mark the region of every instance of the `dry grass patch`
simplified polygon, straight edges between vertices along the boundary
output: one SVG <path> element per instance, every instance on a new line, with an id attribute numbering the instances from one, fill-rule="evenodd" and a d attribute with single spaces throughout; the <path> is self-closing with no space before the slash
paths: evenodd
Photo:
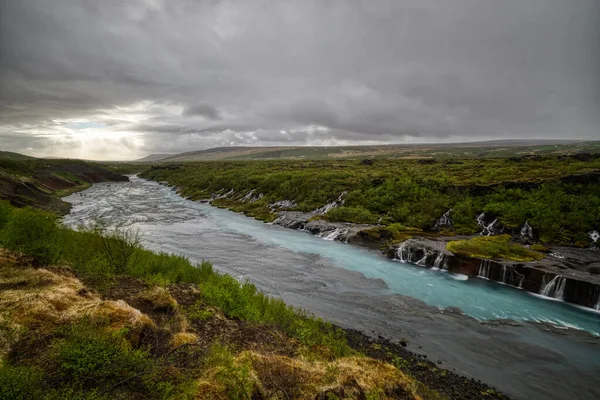
<path id="1" fill-rule="evenodd" d="M 178 304 L 177 302 L 169 292 L 168 290 L 160 286 L 156 286 L 143 292 L 138 297 L 143 300 L 152 305 L 153 309 L 156 311 L 173 312 L 177 308 Z"/>
<path id="2" fill-rule="evenodd" d="M 181 332 L 174 334 L 169 343 L 172 348 L 177 348 L 183 345 L 189 344 L 193 344 L 198 342 L 198 337 L 195 333 L 189 332 Z"/>
<path id="3" fill-rule="evenodd" d="M 145 326 L 154 326 L 153 322 L 146 316 L 123 301 L 104 301 L 96 294 L 87 291 L 81 282 L 64 269 L 47 270 L 24 267 L 14 267 L 9 264 L 2 264 L 0 268 L 0 328 L 0 352 L 5 352 L 20 337 L 18 333 L 27 330 L 42 334 L 49 334 L 58 326 L 84 317 L 101 318 L 106 321 L 109 329 L 119 330 L 125 327 L 133 328 L 132 333 L 139 333 Z"/>
<path id="4" fill-rule="evenodd" d="M 232 387 L 245 390 L 240 398 L 249 398 L 253 394 L 260 394 L 259 398 L 272 399 L 327 399 L 331 398 L 350 399 L 379 398 L 377 399 L 398 398 L 420 400 L 421 398 L 417 393 L 417 382 L 389 364 L 377 360 L 360 357 L 348 357 L 329 362 L 313 361 L 298 358 L 249 352 L 242 352 L 229 365 L 235 369 L 235 373 L 231 373 L 223 363 L 209 372 L 199 383 L 200 398 L 224 399 L 231 395 Z M 229 374 L 226 379 L 222 378 L 224 373 Z"/>

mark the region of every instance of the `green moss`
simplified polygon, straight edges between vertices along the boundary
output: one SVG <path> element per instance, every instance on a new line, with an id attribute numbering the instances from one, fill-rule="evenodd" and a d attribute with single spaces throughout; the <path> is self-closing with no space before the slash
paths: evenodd
<path id="1" fill-rule="evenodd" d="M 546 253 L 550 253 L 551 251 L 552 250 L 540 244 L 537 244 L 537 243 L 530 246 L 530 249 L 537 252 Z"/>
<path id="2" fill-rule="evenodd" d="M 476 258 L 497 259 L 526 262 L 538 260 L 545 256 L 541 253 L 528 249 L 521 245 L 510 243 L 510 235 L 504 235 L 495 236 L 485 236 L 477 237 L 467 240 L 450 241 L 447 245 L 447 249 L 455 254 Z"/>

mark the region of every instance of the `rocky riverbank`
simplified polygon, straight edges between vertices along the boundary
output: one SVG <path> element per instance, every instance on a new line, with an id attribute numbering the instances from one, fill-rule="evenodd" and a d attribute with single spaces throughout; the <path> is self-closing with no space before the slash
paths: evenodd
<path id="1" fill-rule="evenodd" d="M 436 268 L 458 274 L 485 279 L 563 301 L 594 309 L 600 310 L 600 251 L 596 248 L 583 249 L 563 247 L 549 247 L 549 253 L 542 260 L 531 262 L 519 262 L 474 258 L 454 254 L 446 249 L 447 242 L 458 238 L 431 235 L 425 236 L 414 236 L 400 243 L 389 244 L 390 237 L 375 237 L 369 232 L 378 226 L 335 222 L 315 218 L 316 213 L 305 213 L 289 211 L 280 211 L 279 216 L 273 223 L 284 227 L 306 231 L 329 240 L 335 240 L 378 249 L 389 258 L 411 263 L 427 268 Z"/>

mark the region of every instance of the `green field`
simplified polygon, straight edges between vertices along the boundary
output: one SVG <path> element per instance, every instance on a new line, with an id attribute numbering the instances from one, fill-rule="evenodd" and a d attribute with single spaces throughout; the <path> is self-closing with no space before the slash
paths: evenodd
<path id="1" fill-rule="evenodd" d="M 214 201 L 213 204 L 247 214 L 266 221 L 273 220 L 276 216 L 269 204 L 283 200 L 294 200 L 297 204 L 292 210 L 309 212 L 333 201 L 344 192 L 344 205 L 333 209 L 321 217 L 329 220 L 388 225 L 398 223 L 408 227 L 431 231 L 437 219 L 448 210 L 452 209 L 453 228 L 441 232 L 445 234 L 472 234 L 481 230 L 476 221 L 478 215 L 484 211 L 488 219 L 497 218 L 505 227 L 505 233 L 516 233 L 527 220 L 541 242 L 580 246 L 589 246 L 588 231 L 600 228 L 600 158 L 592 156 L 532 156 L 515 158 L 455 159 L 393 159 L 292 161 L 288 160 L 223 161 L 163 164 L 148 168 L 140 176 L 177 186 L 184 196 L 197 200 L 210 198 L 212 194 L 222 195 L 233 190 L 232 194 Z M 258 201 L 243 200 L 252 189 L 255 195 L 264 194 Z"/>

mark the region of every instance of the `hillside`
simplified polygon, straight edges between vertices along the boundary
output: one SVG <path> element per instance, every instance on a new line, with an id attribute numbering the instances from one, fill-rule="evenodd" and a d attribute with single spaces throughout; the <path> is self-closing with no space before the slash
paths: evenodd
<path id="1" fill-rule="evenodd" d="M 16 161 L 25 160 L 30 160 L 35 158 L 18 153 L 4 151 L 0 151 L 0 160 L 12 160 Z"/>
<path id="2" fill-rule="evenodd" d="M 172 155 L 150 155 L 135 162 L 184 162 L 222 160 L 290 159 L 338 159 L 385 158 L 475 158 L 510 157 L 528 155 L 569 155 L 583 153 L 600 154 L 600 142 L 592 142 L 557 140 L 499 140 L 497 141 L 438 144 L 413 144 L 362 146 L 299 146 L 277 147 L 224 147 L 188 152 Z"/>
<path id="3" fill-rule="evenodd" d="M 131 161 L 136 163 L 141 162 L 152 162 L 156 161 L 173 156 L 173 154 L 169 153 L 158 153 L 154 154 L 151 154 L 145 157 Z"/>
<path id="4" fill-rule="evenodd" d="M 73 160 L 53 160 L 27 159 L 25 160 L 8 160 L 0 161 L 0 199 L 7 200 L 14 206 L 19 207 L 30 206 L 60 214 L 66 214 L 71 206 L 59 199 L 73 192 L 83 190 L 94 183 L 108 181 L 119 181 L 128 180 L 126 177 L 99 165 Z"/>

